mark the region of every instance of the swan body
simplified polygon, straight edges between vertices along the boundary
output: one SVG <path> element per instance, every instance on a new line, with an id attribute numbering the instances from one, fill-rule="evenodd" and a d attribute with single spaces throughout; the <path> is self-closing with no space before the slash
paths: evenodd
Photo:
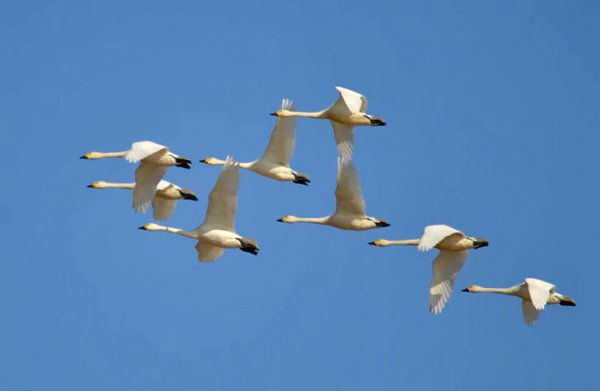
<path id="1" fill-rule="evenodd" d="M 245 252 L 257 255 L 259 250 L 257 243 L 251 238 L 243 237 L 235 232 L 234 223 L 237 207 L 237 194 L 239 186 L 239 164 L 228 158 L 218 179 L 209 196 L 209 202 L 204 223 L 195 230 L 188 231 L 177 228 L 167 227 L 151 223 L 139 228 L 149 231 L 164 231 L 197 240 L 196 248 L 200 262 L 209 262 L 216 261 L 223 253 L 224 249 L 237 248 Z"/>
<path id="2" fill-rule="evenodd" d="M 168 148 L 162 145 L 149 141 L 141 141 L 133 143 L 131 149 L 127 151 L 103 153 L 101 152 L 89 152 L 79 158 L 84 159 L 93 160 L 105 158 L 123 158 L 132 163 L 140 163 L 135 173 L 136 185 L 133 191 L 133 206 L 136 212 L 145 213 L 153 200 L 156 188 L 169 167 L 174 166 L 190 169 L 191 161 L 185 158 L 170 152 Z"/>
<path id="3" fill-rule="evenodd" d="M 357 231 L 389 226 L 390 225 L 387 221 L 365 215 L 365 204 L 360 187 L 359 178 L 352 162 L 346 158 L 340 157 L 338 160 L 338 171 L 337 186 L 335 194 L 336 198 L 336 210 L 334 214 L 325 217 L 311 218 L 305 218 L 288 215 L 278 220 L 279 222 L 290 223 L 294 223 L 301 222 L 326 225 L 345 230 L 353 230 Z"/>
<path id="4" fill-rule="evenodd" d="M 533 278 L 526 278 L 523 283 L 507 288 L 487 288 L 476 285 L 472 285 L 462 291 L 465 292 L 476 293 L 485 292 L 509 295 L 521 298 L 523 315 L 524 320 L 527 325 L 531 325 L 536 322 L 541 312 L 547 305 L 558 304 L 564 306 L 576 306 L 575 301 L 571 298 L 563 295 L 557 292 L 555 285 L 539 279 Z"/>
<path id="5" fill-rule="evenodd" d="M 239 163 L 240 168 L 247 169 L 269 178 L 279 181 L 291 182 L 304 185 L 308 185 L 310 181 L 306 175 L 297 172 L 289 167 L 295 145 L 296 119 L 293 117 L 282 118 L 277 118 L 277 123 L 271 134 L 269 143 L 262 157 L 258 160 L 246 163 Z M 212 157 L 199 161 L 209 165 L 223 165 L 227 162 L 216 158 Z M 293 102 L 285 98 L 282 103 L 282 109 L 287 110 L 294 110 Z"/>
<path id="6" fill-rule="evenodd" d="M 419 251 L 429 251 L 434 248 L 440 250 L 437 257 L 433 260 L 433 275 L 430 287 L 430 296 L 429 309 L 431 313 L 438 314 L 442 312 L 452 293 L 456 277 L 462 268 L 467 258 L 468 250 L 484 247 L 489 245 L 488 241 L 484 239 L 464 236 L 464 233 L 446 225 L 432 225 L 426 227 L 422 236 L 420 239 L 401 240 L 391 240 L 379 239 L 369 243 L 370 244 L 379 247 L 384 247 L 398 245 L 406 245 L 417 246 Z"/>
<path id="7" fill-rule="evenodd" d="M 188 189 L 184 189 L 175 184 L 163 180 L 162 179 L 156 187 L 156 191 L 152 201 L 153 213 L 153 218 L 156 220 L 167 220 L 174 212 L 177 200 L 183 199 L 197 201 L 198 199 L 194 192 Z M 88 188 L 103 189 L 110 188 L 134 190 L 136 183 L 113 183 L 101 181 L 96 181 L 86 187 Z"/>
<path id="8" fill-rule="evenodd" d="M 337 101 L 333 103 L 330 107 L 318 112 L 300 112 L 288 109 L 281 109 L 271 114 L 282 118 L 292 117 L 301 117 L 323 119 L 330 119 L 333 128 L 335 140 L 341 156 L 348 159 L 352 156 L 354 141 L 354 126 L 385 126 L 386 124 L 383 118 L 374 116 L 366 113 L 367 106 L 368 102 L 365 96 L 354 91 L 341 87 L 335 87 L 340 95 Z"/>

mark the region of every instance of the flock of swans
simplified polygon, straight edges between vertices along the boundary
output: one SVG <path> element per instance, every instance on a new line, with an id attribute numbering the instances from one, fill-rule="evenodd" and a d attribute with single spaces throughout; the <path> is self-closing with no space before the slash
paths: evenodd
<path id="1" fill-rule="evenodd" d="M 345 88 L 336 87 L 340 95 L 338 100 L 326 109 L 316 112 L 296 112 L 292 101 L 284 99 L 281 109 L 271 114 L 278 117 L 267 148 L 260 159 L 245 163 L 235 162 L 230 156 L 223 160 L 212 157 L 199 161 L 208 165 L 222 165 L 223 169 L 210 194 L 204 222 L 194 230 L 185 230 L 149 223 L 139 228 L 148 231 L 165 231 L 197 240 L 196 248 L 200 262 L 212 262 L 221 257 L 225 249 L 236 249 L 256 255 L 260 251 L 255 240 L 237 233 L 234 227 L 241 167 L 274 180 L 306 185 L 310 183 L 309 177 L 292 169 L 290 163 L 295 144 L 296 117 L 330 119 L 339 153 L 335 213 L 322 217 L 307 217 L 285 216 L 276 221 L 287 223 L 309 223 L 326 225 L 340 229 L 358 231 L 391 226 L 386 220 L 366 215 L 358 174 L 352 162 L 355 126 L 386 126 L 384 119 L 366 113 L 367 101 L 365 96 Z M 113 183 L 97 181 L 88 186 L 95 189 L 118 188 L 133 190 L 133 210 L 143 214 L 152 206 L 154 220 L 167 220 L 173 213 L 178 200 L 198 200 L 194 192 L 162 179 L 170 166 L 190 169 L 191 161 L 170 151 L 167 147 L 148 141 L 134 142 L 130 150 L 110 153 L 92 152 L 82 155 L 81 159 L 124 158 L 131 163 L 140 163 L 135 172 L 135 183 Z M 433 262 L 433 275 L 430 286 L 429 311 L 435 314 L 441 313 L 452 293 L 456 277 L 464 265 L 469 250 L 488 246 L 489 242 L 484 239 L 467 236 L 462 232 L 446 225 L 429 225 L 419 239 L 401 240 L 376 239 L 368 244 L 380 247 L 403 245 L 417 246 L 418 251 L 440 250 Z M 489 292 L 515 296 L 521 299 L 525 324 L 534 324 L 545 305 L 554 304 L 575 306 L 574 300 L 555 291 L 553 284 L 534 278 L 526 278 L 524 282 L 509 288 L 489 288 L 473 285 L 463 290 L 470 293 Z"/>

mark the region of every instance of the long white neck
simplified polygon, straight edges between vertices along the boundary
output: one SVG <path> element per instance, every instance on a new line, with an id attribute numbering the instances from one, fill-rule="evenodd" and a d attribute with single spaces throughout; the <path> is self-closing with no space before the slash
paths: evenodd
<path id="1" fill-rule="evenodd" d="M 211 157 L 203 160 L 204 163 L 210 165 L 225 165 L 226 161 L 216 158 Z M 240 168 L 248 169 L 252 169 L 252 166 L 258 161 L 254 161 L 252 162 L 242 163 L 238 163 Z"/>
<path id="2" fill-rule="evenodd" d="M 471 293 L 475 293 L 484 292 L 500 294 L 511 295 L 515 296 L 518 289 L 518 286 L 506 288 L 490 288 L 478 286 L 470 286 L 469 290 Z"/>
<path id="3" fill-rule="evenodd" d="M 295 117 L 316 118 L 327 118 L 326 112 L 328 111 L 324 110 L 323 111 L 315 112 L 308 112 L 290 111 L 286 111 L 286 114 L 281 116 L 284 117 Z"/>
<path id="4" fill-rule="evenodd" d="M 195 231 L 188 231 L 177 228 L 170 227 L 158 225 L 159 224 L 150 223 L 143 226 L 142 228 L 148 231 L 163 231 L 176 234 L 182 236 L 194 239 L 198 239 L 198 233 Z"/>
<path id="5" fill-rule="evenodd" d="M 252 169 L 254 165 L 257 161 L 251 161 L 253 162 L 239 163 L 239 167 L 245 169 Z"/>
<path id="6" fill-rule="evenodd" d="M 387 246 L 404 245 L 418 246 L 420 240 L 418 239 L 402 240 L 389 240 L 381 239 L 377 241 L 377 245 L 383 247 Z"/>
<path id="7" fill-rule="evenodd" d="M 327 223 L 329 219 L 329 216 L 323 217 L 299 217 L 289 216 L 286 218 L 286 222 L 293 223 L 298 223 L 296 222 L 305 223 L 324 224 L 328 224 Z"/>
<path id="8" fill-rule="evenodd" d="M 123 158 L 127 155 L 129 151 L 124 151 L 120 152 L 91 152 L 85 155 L 87 159 L 94 160 L 94 159 L 111 158 Z"/>
<path id="9" fill-rule="evenodd" d="M 122 189 L 126 189 L 133 190 L 135 186 L 135 183 L 114 183 L 99 181 L 92 183 L 91 187 L 99 189 L 110 188 Z"/>

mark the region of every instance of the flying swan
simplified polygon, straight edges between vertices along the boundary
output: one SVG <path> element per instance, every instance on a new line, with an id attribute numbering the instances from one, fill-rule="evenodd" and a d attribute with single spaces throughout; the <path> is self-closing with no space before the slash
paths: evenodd
<path id="1" fill-rule="evenodd" d="M 239 163 L 240 168 L 247 169 L 255 172 L 266 177 L 280 181 L 286 181 L 304 185 L 308 185 L 310 181 L 306 175 L 297 172 L 290 168 L 290 160 L 294 150 L 295 145 L 296 119 L 292 117 L 286 118 L 278 118 L 276 125 L 271 134 L 269 143 L 262 157 L 258 160 L 246 163 Z M 199 161 L 209 165 L 224 165 L 225 161 L 212 157 Z M 282 110 L 294 110 L 293 102 L 284 98 L 282 105 Z"/>
<path id="2" fill-rule="evenodd" d="M 139 228 L 148 231 L 164 231 L 177 234 L 186 237 L 197 240 L 196 248 L 200 262 L 212 262 L 220 258 L 225 248 L 236 248 L 257 256 L 259 249 L 254 239 L 240 236 L 235 232 L 234 223 L 237 206 L 237 194 L 239 186 L 239 165 L 228 157 L 221 173 L 210 195 L 204 223 L 196 229 L 191 231 L 157 225 L 152 223 L 147 224 Z"/>
<path id="3" fill-rule="evenodd" d="M 539 279 L 531 278 L 526 278 L 524 283 L 508 288 L 487 288 L 475 285 L 470 286 L 462 291 L 471 293 L 488 292 L 509 295 L 518 297 L 522 299 L 522 308 L 524 321 L 528 325 L 534 324 L 537 320 L 539 315 L 546 305 L 557 304 L 564 306 L 575 306 L 576 304 L 574 300 L 555 291 L 555 285 Z"/>
<path id="4" fill-rule="evenodd" d="M 302 117 L 324 119 L 329 119 L 333 127 L 335 140 L 340 154 L 343 157 L 349 159 L 352 154 L 354 142 L 354 134 L 353 130 L 354 126 L 386 126 L 384 119 L 365 113 L 367 106 L 367 100 L 364 95 L 342 87 L 336 87 L 340 95 L 337 101 L 329 107 L 319 112 L 301 112 L 285 109 L 279 110 L 271 114 L 280 117 Z"/>
<path id="5" fill-rule="evenodd" d="M 156 192 L 152 201 L 153 213 L 153 218 L 156 220 L 166 220 L 172 215 L 175 209 L 177 200 L 183 199 L 197 201 L 198 199 L 194 192 L 188 189 L 183 189 L 177 185 L 164 180 L 161 180 L 156 188 Z M 110 188 L 134 190 L 136 183 L 113 183 L 101 181 L 96 181 L 86 187 L 88 188 L 103 189 Z"/>
<path id="6" fill-rule="evenodd" d="M 287 223 L 294 223 L 301 222 L 328 225 L 339 229 L 359 231 L 382 227 L 387 227 L 390 225 L 387 221 L 365 215 L 365 202 L 362 195 L 358 175 L 351 161 L 342 157 L 338 157 L 338 169 L 337 186 L 335 194 L 336 198 L 336 210 L 334 214 L 325 217 L 309 218 L 296 217 L 290 215 L 286 216 L 276 221 Z"/>
<path id="7" fill-rule="evenodd" d="M 173 153 L 166 147 L 155 143 L 151 141 L 141 141 L 133 143 L 131 149 L 127 151 L 103 153 L 101 152 L 89 152 L 79 158 L 91 160 L 106 158 L 124 158 L 131 163 L 141 162 L 135 173 L 136 186 L 133 190 L 133 207 L 136 212 L 145 214 L 153 199 L 158 185 L 170 165 L 189 169 L 191 161 Z"/>
<path id="8" fill-rule="evenodd" d="M 392 240 L 378 239 L 368 244 L 380 247 L 384 247 L 396 245 L 408 245 L 417 246 L 418 251 L 429 251 L 433 248 L 440 250 L 438 255 L 433 262 L 433 274 L 430 289 L 429 311 L 435 314 L 441 313 L 448 300 L 452 293 L 455 279 L 462 268 L 467 257 L 468 250 L 488 246 L 489 242 L 484 239 L 471 237 L 467 237 L 461 232 L 447 225 L 433 225 L 425 227 L 422 237 L 419 239 L 390 241 Z"/>

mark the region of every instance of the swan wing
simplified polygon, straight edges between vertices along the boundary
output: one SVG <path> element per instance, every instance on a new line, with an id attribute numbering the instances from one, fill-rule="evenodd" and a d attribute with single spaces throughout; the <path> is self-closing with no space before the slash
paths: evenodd
<path id="1" fill-rule="evenodd" d="M 447 237 L 453 235 L 459 235 L 464 237 L 464 233 L 446 225 L 432 225 L 425 227 L 424 232 L 419 242 L 418 249 L 420 251 L 428 251 L 435 247 L 436 245 Z"/>
<path id="2" fill-rule="evenodd" d="M 133 190 L 133 207 L 137 213 L 145 213 L 153 199 L 157 189 L 157 185 L 160 183 L 161 179 L 167 171 L 167 167 L 159 166 L 142 162 L 141 162 L 135 173 L 136 184 Z"/>
<path id="3" fill-rule="evenodd" d="M 168 148 L 162 145 L 155 143 L 151 141 L 141 141 L 133 143 L 131 148 L 125 157 L 127 161 L 132 163 L 136 163 L 149 156 L 154 154 L 158 152 L 164 153 L 168 152 Z"/>
<path id="4" fill-rule="evenodd" d="M 352 156 L 354 145 L 354 127 L 351 125 L 342 124 L 332 120 L 331 122 L 334 132 L 335 141 L 340 155 L 341 156 L 349 160 Z"/>
<path id="5" fill-rule="evenodd" d="M 214 262 L 223 255 L 224 249 L 210 244 L 204 239 L 200 239 L 195 247 L 198 254 L 199 262 Z"/>
<path id="6" fill-rule="evenodd" d="M 165 180 L 160 180 L 160 181 L 157 185 L 156 190 L 159 191 L 165 190 L 170 186 L 172 186 L 176 188 L 178 188 L 180 187 L 176 185 Z"/>
<path id="7" fill-rule="evenodd" d="M 523 319 L 527 325 L 531 325 L 535 323 L 537 320 L 541 311 L 541 310 L 536 309 L 533 304 L 529 301 L 525 300 L 522 300 Z"/>
<path id="8" fill-rule="evenodd" d="M 156 196 L 152 199 L 153 214 L 153 218 L 158 221 L 167 220 L 173 213 L 175 209 L 177 201 L 172 199 L 167 199 Z"/>
<path id="9" fill-rule="evenodd" d="M 271 134 L 269 143 L 261 160 L 288 167 L 295 147 L 296 125 L 296 117 L 277 117 L 276 125 Z M 292 101 L 285 98 L 282 102 L 282 109 L 292 111 L 296 111 Z"/>
<path id="10" fill-rule="evenodd" d="M 453 252 L 445 251 L 440 251 L 438 255 L 433 262 L 433 275 L 430 288 L 430 297 L 429 308 L 430 312 L 437 314 L 441 313 L 452 293 L 456 277 L 462 268 L 466 260 L 468 252 L 467 250 Z"/>
<path id="11" fill-rule="evenodd" d="M 366 111 L 368 102 L 365 96 L 361 94 L 351 90 L 341 87 L 337 86 L 336 89 L 340 94 L 340 98 L 345 104 L 353 115 L 360 112 L 364 113 Z"/>
<path id="12" fill-rule="evenodd" d="M 361 190 L 359 178 L 355 168 L 351 161 L 342 157 L 338 157 L 338 171 L 337 186 L 335 194 L 336 196 L 336 214 L 359 215 L 365 215 L 365 202 Z"/>
<path id="13" fill-rule="evenodd" d="M 205 220 L 203 226 L 215 229 L 221 229 L 235 232 L 234 223 L 237 206 L 237 194 L 239 187 L 240 178 L 239 171 L 239 164 L 233 161 L 231 157 L 227 157 L 226 162 L 220 175 L 214 187 L 209 196 L 209 200 Z"/>
<path id="14" fill-rule="evenodd" d="M 531 300 L 535 309 L 539 310 L 543 310 L 552 292 L 554 291 L 555 287 L 553 284 L 537 279 L 533 278 L 526 278 L 525 281 L 527 285 Z"/>

